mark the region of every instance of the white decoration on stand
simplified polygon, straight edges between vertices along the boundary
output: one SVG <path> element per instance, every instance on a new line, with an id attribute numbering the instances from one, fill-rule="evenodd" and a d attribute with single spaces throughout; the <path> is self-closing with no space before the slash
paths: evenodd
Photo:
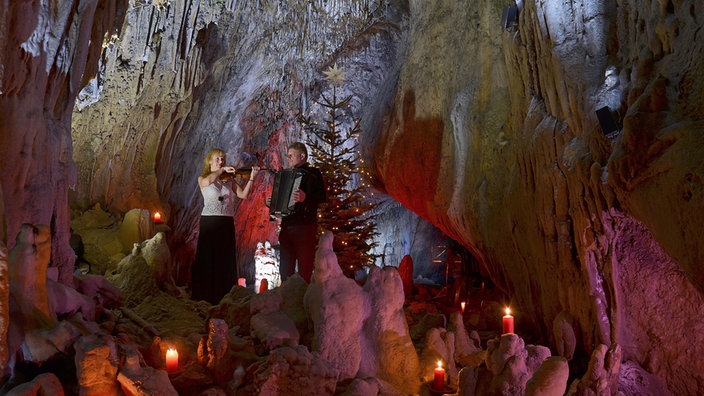
<path id="1" fill-rule="evenodd" d="M 257 249 L 254 256 L 255 266 L 255 284 L 254 289 L 257 294 L 259 292 L 262 279 L 267 279 L 268 285 L 268 290 L 274 289 L 276 287 L 280 286 L 281 281 L 279 267 L 279 259 L 274 248 L 271 245 L 267 240 L 265 243 L 259 242 L 257 245 Z"/>

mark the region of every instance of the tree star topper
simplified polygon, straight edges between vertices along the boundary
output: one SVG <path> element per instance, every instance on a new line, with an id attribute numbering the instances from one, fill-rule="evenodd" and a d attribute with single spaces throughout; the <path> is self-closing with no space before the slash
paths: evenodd
<path id="1" fill-rule="evenodd" d="M 338 68 L 336 64 L 332 67 L 329 67 L 327 71 L 323 72 L 326 75 L 325 79 L 334 84 L 341 86 L 345 79 L 345 72 L 341 69 Z"/>

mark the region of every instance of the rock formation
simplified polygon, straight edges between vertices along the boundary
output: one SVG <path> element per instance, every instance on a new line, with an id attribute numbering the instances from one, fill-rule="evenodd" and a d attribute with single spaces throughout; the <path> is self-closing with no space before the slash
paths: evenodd
<path id="1" fill-rule="evenodd" d="M 78 1 L 52 2 L 37 4 L 30 2 L 13 2 L 2 5 L 0 29 L 0 104 L 0 164 L 5 226 L 0 233 L 10 249 L 15 245 L 13 239 L 24 223 L 49 225 L 52 229 L 52 262 L 59 270 L 59 280 L 70 285 L 75 257 L 69 246 L 69 189 L 76 186 L 75 164 L 72 155 L 71 121 L 76 97 L 88 81 L 95 76 L 105 39 L 120 34 L 128 4 L 122 0 L 111 0 L 100 3 L 85 3 Z"/>
<path id="2" fill-rule="evenodd" d="M 363 289 L 354 280 L 344 276 L 332 247 L 333 235 L 329 230 L 321 236 L 317 249 L 313 279 L 304 298 L 305 306 L 314 326 L 313 351 L 339 371 L 340 380 L 370 377 L 387 382 L 403 392 L 411 393 L 418 389 L 419 367 L 417 353 L 412 344 L 403 312 L 404 294 L 401 279 L 396 269 L 392 267 L 384 269 L 372 268 Z"/>
<path id="3" fill-rule="evenodd" d="M 526 330 L 543 336 L 546 344 L 567 341 L 560 347 L 577 367 L 585 367 L 599 345 L 620 345 L 623 358 L 644 369 L 676 394 L 696 394 L 703 378 L 702 299 L 704 288 L 701 207 L 703 190 L 701 124 L 703 43 L 697 38 L 703 6 L 696 0 L 654 2 L 639 0 L 616 3 L 607 1 L 519 2 L 518 26 L 506 29 L 500 23 L 503 4 L 485 2 L 469 7 L 462 2 L 317 0 L 237 2 L 151 1 L 112 0 L 100 2 L 6 2 L 0 5 L 0 163 L 2 240 L 11 251 L 23 224 L 47 224 L 51 234 L 51 262 L 62 284 L 72 285 L 75 256 L 69 245 L 71 208 L 84 210 L 99 204 L 118 218 L 133 208 L 166 213 L 174 283 L 185 285 L 193 255 L 199 207 L 196 177 L 203 152 L 214 146 L 224 146 L 232 160 L 277 166 L 288 142 L 305 138 L 294 122 L 296 113 L 310 109 L 326 87 L 319 73 L 334 62 L 347 71 L 351 108 L 361 122 L 360 150 L 375 172 L 378 188 L 474 254 L 482 270 L 512 301 Z M 276 232 L 261 204 L 269 185 L 265 177 L 248 200 L 241 203 L 236 218 L 240 272 L 253 279 L 251 260 L 258 241 L 275 241 Z M 420 230 L 404 214 L 382 218 L 391 223 L 382 228 L 396 258 L 429 246 L 404 229 Z M 608 105 L 619 129 L 605 135 L 594 112 Z M 560 337 L 550 334 L 561 312 L 570 312 L 575 343 L 573 352 L 568 327 L 559 325 Z M 105 270 L 123 258 L 103 256 Z"/>
<path id="4" fill-rule="evenodd" d="M 23 224 L 17 236 L 14 246 L 9 254 L 9 278 L 11 303 L 15 303 L 13 311 L 18 313 L 17 318 L 21 318 L 21 322 L 13 322 L 24 331 L 49 328 L 56 325 L 56 313 L 50 310 L 47 292 L 47 270 L 49 265 L 48 226 L 35 226 L 31 224 Z"/>

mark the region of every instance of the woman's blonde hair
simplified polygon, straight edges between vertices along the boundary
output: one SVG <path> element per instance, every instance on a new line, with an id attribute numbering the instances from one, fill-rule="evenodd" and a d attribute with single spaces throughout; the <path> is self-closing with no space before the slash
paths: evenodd
<path id="1" fill-rule="evenodd" d="M 204 158 L 203 167 L 200 177 L 204 177 L 208 176 L 211 172 L 210 167 L 210 162 L 214 157 L 219 156 L 225 156 L 225 152 L 221 149 L 217 148 L 213 149 L 211 149 Z"/>

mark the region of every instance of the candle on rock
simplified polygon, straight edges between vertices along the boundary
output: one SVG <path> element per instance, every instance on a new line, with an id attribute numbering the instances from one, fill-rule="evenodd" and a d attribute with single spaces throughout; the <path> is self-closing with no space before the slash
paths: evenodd
<path id="1" fill-rule="evenodd" d="M 246 278 L 240 277 L 242 278 L 238 278 L 238 285 L 242 287 L 246 287 Z"/>
<path id="2" fill-rule="evenodd" d="M 506 313 L 507 314 L 503 316 L 502 322 L 503 332 L 504 334 L 509 333 L 514 333 L 514 318 L 510 313 L 510 308 L 506 307 L 505 311 Z"/>
<path id="3" fill-rule="evenodd" d="M 445 370 L 442 366 L 442 361 L 438 359 L 438 364 L 434 371 L 434 379 L 433 383 L 432 388 L 438 390 L 443 390 L 445 387 Z"/>
<path id="4" fill-rule="evenodd" d="M 461 312 L 464 313 L 465 311 L 466 302 L 464 301 L 462 301 L 461 304 Z"/>
<path id="5" fill-rule="evenodd" d="M 167 372 L 172 373 L 178 370 L 178 353 L 176 349 L 174 348 L 169 348 L 166 352 L 165 360 L 166 362 L 166 368 Z"/>
<path id="6" fill-rule="evenodd" d="M 161 224 L 162 222 L 162 218 L 161 213 L 157 211 L 157 212 L 154 213 L 153 218 L 155 224 Z"/>

